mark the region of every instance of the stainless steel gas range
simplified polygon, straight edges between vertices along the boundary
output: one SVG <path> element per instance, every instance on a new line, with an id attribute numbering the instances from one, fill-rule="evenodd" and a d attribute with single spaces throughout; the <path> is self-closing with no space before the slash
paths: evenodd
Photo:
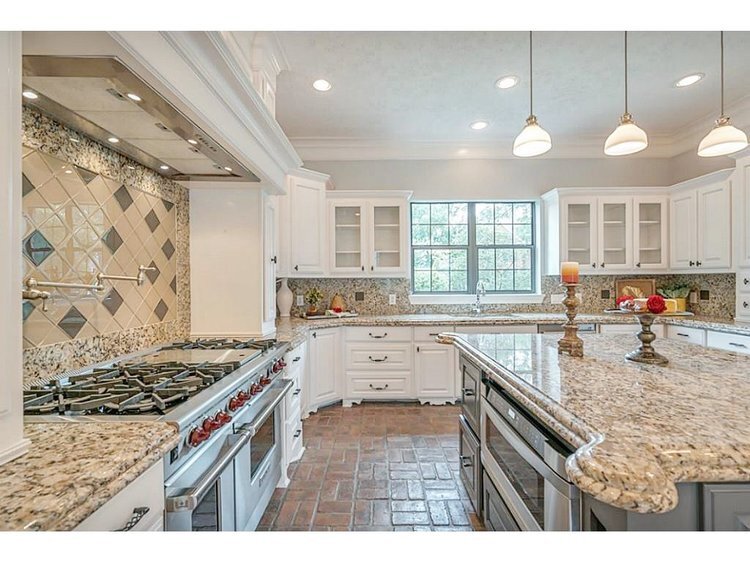
<path id="1" fill-rule="evenodd" d="M 48 383 L 33 386 L 24 391 L 25 414 L 29 420 L 60 421 L 103 421 L 154 420 L 169 422 L 179 429 L 180 443 L 165 456 L 165 525 L 167 530 L 210 531 L 255 529 L 282 474 L 282 426 L 281 403 L 293 383 L 283 378 L 286 365 L 282 358 L 289 344 L 270 340 L 199 339 L 180 342 L 121 357 L 112 361 L 69 373 Z"/>

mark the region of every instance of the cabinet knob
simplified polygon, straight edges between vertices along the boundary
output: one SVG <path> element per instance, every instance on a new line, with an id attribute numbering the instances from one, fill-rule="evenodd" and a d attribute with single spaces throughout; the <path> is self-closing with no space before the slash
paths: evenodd
<path id="1" fill-rule="evenodd" d="M 297 265 L 295 265 L 294 268 L 295 271 L 298 271 L 299 270 L 299 266 Z"/>
<path id="2" fill-rule="evenodd" d="M 747 308 L 750 307 L 750 304 L 748 302 L 744 301 L 743 300 L 742 306 L 743 304 L 743 308 Z"/>
<path id="3" fill-rule="evenodd" d="M 277 257 L 275 256 L 273 256 L 270 261 L 275 264 L 277 263 Z"/>
<path id="4" fill-rule="evenodd" d="M 695 264 L 695 262 L 693 261 L 689 261 L 689 266 L 694 266 Z"/>
<path id="5" fill-rule="evenodd" d="M 603 268 L 605 267 L 605 263 L 603 262 L 599 265 Z"/>
<path id="6" fill-rule="evenodd" d="M 364 265 L 362 265 L 361 268 L 362 271 L 366 270 L 365 269 Z"/>
<path id="7" fill-rule="evenodd" d="M 750 279 L 746 278 L 743 279 L 743 284 L 746 285 L 750 284 Z"/>
<path id="8" fill-rule="evenodd" d="M 641 266 L 641 262 L 638 262 L 636 265 L 636 267 L 640 268 Z"/>
<path id="9" fill-rule="evenodd" d="M 317 333 L 315 332 L 313 332 L 312 335 L 314 338 L 317 338 Z"/>
<path id="10" fill-rule="evenodd" d="M 595 268 L 597 267 L 597 264 L 596 263 L 592 263 L 592 267 Z"/>
<path id="11" fill-rule="evenodd" d="M 371 271 L 374 271 L 374 266 L 371 266 Z"/>
<path id="12" fill-rule="evenodd" d="M 703 264 L 702 263 L 701 261 L 696 261 L 696 266 L 699 267 Z"/>

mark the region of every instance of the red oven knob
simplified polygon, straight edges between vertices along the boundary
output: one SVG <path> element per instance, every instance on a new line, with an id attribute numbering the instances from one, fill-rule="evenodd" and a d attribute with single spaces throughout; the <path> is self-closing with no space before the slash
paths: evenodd
<path id="1" fill-rule="evenodd" d="M 215 416 L 214 419 L 218 422 L 220 426 L 223 426 L 229 423 L 232 419 L 232 417 L 227 413 L 223 411 L 219 411 Z"/>
<path id="2" fill-rule="evenodd" d="M 237 396 L 237 398 L 241 400 L 243 405 L 251 399 L 251 395 L 247 393 L 244 391 L 240 391 Z"/>
<path id="3" fill-rule="evenodd" d="M 250 388 L 250 391 L 251 395 L 255 395 L 261 392 L 262 390 L 262 386 L 257 383 L 253 383 Z"/>
<path id="4" fill-rule="evenodd" d="M 197 427 L 190 432 L 188 439 L 188 444 L 193 447 L 197 447 L 198 446 L 205 441 L 210 437 L 210 432 L 208 432 L 201 427 Z"/>
<path id="5" fill-rule="evenodd" d="M 223 425 L 215 418 L 208 417 L 203 420 L 202 427 L 206 432 L 210 433 L 216 430 Z"/>
<path id="6" fill-rule="evenodd" d="M 247 402 L 243 399 L 240 399 L 239 396 L 230 399 L 228 405 L 228 409 L 231 411 L 235 411 L 244 406 L 245 402 Z"/>
<path id="7" fill-rule="evenodd" d="M 287 366 L 287 364 L 283 359 L 279 359 L 278 363 L 282 369 Z"/>
<path id="8" fill-rule="evenodd" d="M 274 363 L 271 369 L 273 373 L 277 373 L 278 372 L 282 369 L 278 361 Z"/>
<path id="9" fill-rule="evenodd" d="M 271 379 L 267 376 L 263 376 L 259 379 L 259 383 L 261 386 L 265 386 L 271 383 Z"/>

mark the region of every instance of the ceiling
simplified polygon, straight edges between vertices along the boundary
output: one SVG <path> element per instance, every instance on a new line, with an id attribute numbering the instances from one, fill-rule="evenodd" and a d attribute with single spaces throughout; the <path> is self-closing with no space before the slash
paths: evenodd
<path id="1" fill-rule="evenodd" d="M 279 75 L 277 83 L 277 119 L 304 160 L 414 158 L 511 157 L 511 145 L 529 113 L 528 32 L 279 32 L 277 36 L 291 67 Z M 614 128 L 623 109 L 623 34 L 619 32 L 534 32 L 534 111 L 541 125 L 553 136 L 553 148 L 546 157 L 601 156 L 604 140 Z M 629 108 L 636 122 L 649 133 L 650 147 L 639 156 L 653 157 L 672 156 L 689 149 L 703 136 L 719 113 L 719 32 L 629 32 Z M 750 124 L 750 32 L 726 32 L 725 37 L 726 107 L 737 126 Z M 705 78 L 693 86 L 677 89 L 673 81 L 693 72 L 704 72 Z M 498 90 L 494 82 L 503 75 L 518 75 L 521 80 L 515 88 Z M 310 86 L 319 77 L 329 80 L 334 88 L 321 94 Z M 472 131 L 468 124 L 481 118 L 491 125 L 481 132 Z"/>

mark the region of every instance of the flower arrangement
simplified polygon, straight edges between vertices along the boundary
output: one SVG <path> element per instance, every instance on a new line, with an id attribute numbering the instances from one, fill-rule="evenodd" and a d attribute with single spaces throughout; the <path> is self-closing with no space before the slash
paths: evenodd
<path id="1" fill-rule="evenodd" d="M 676 311 L 686 311 L 687 305 L 687 298 L 691 292 L 691 288 L 689 285 L 681 284 L 673 284 L 675 285 L 665 287 L 657 290 L 657 293 L 663 297 L 669 299 L 674 299 L 676 303 Z"/>
<path id="2" fill-rule="evenodd" d="M 306 291 L 304 295 L 306 301 L 308 305 L 308 314 L 311 314 L 317 312 L 317 306 L 319 302 L 323 299 L 323 295 L 317 287 L 313 287 Z"/>

